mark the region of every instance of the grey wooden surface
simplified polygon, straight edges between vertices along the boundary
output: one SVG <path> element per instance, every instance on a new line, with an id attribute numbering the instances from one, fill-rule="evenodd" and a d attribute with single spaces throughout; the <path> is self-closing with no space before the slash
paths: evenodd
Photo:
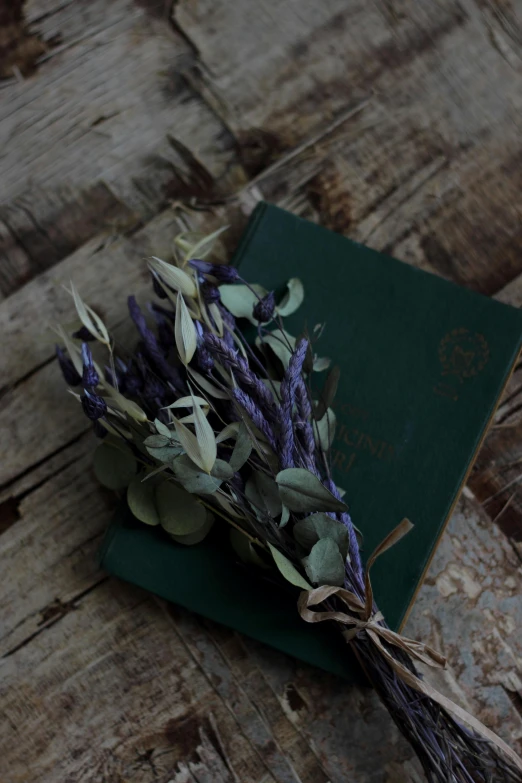
<path id="1" fill-rule="evenodd" d="M 522 3 L 518 0 L 367 0 L 225 2 L 221 0 L 27 0 L 24 19 L 4 15 L 20 3 L 0 3 L 0 369 L 0 782 L 214 783 L 398 783 L 423 780 L 417 764 L 372 692 L 356 689 L 106 576 L 97 569 L 95 554 L 115 500 L 97 486 L 89 464 L 93 441 L 73 401 L 64 393 L 46 326 L 69 316 L 70 303 L 59 287 L 71 279 L 111 327 L 124 329 L 126 292 L 143 293 L 148 284 L 141 259 L 147 254 L 168 255 L 172 238 L 182 225 L 206 231 L 229 222 L 226 243 L 231 250 L 253 206 L 260 196 L 411 263 L 518 306 L 522 305 L 522 142 Z M 521 372 L 516 370 L 462 499 L 450 522 L 405 631 L 443 649 L 452 667 L 432 680 L 522 752 L 522 509 L 519 485 L 522 461 Z"/>

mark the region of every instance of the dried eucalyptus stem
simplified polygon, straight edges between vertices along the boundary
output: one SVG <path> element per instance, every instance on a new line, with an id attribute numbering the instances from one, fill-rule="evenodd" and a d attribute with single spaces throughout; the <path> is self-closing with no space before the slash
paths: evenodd
<path id="1" fill-rule="evenodd" d="M 299 611 L 310 622 L 334 619 L 398 727 L 417 753 L 428 781 L 452 783 L 522 782 L 522 761 L 483 726 L 425 684 L 415 668 L 414 658 L 443 666 L 443 657 L 428 647 L 391 633 L 373 601 L 369 571 L 363 568 L 355 528 L 332 477 L 329 457 L 336 423 L 332 407 L 339 372 L 333 367 L 319 391 L 315 381 L 330 363 L 314 354 L 314 341 L 306 334 L 295 340 L 284 328 L 283 318 L 295 312 L 305 296 L 299 279 L 290 279 L 284 299 L 277 304 L 274 293 L 241 280 L 236 269 L 207 261 L 218 233 L 209 237 L 179 236 L 176 241 L 176 257 L 171 264 L 155 257 L 147 260 L 157 300 L 144 309 L 131 295 L 127 303 L 140 340 L 130 353 L 115 344 L 102 320 L 70 285 L 79 320 L 78 329 L 71 334 L 58 326 L 57 358 L 68 386 L 82 390 L 76 396 L 102 442 L 95 453 L 95 472 L 102 483 L 115 490 L 124 490 L 133 515 L 147 525 L 161 525 L 178 544 L 195 545 L 204 538 L 218 517 L 228 521 L 231 544 L 245 562 L 279 570 L 279 577 L 300 588 Z M 247 343 L 235 319 L 246 319 L 258 329 L 254 346 Z M 94 360 L 105 350 L 105 366 Z M 310 609 L 320 603 L 321 613 Z"/>

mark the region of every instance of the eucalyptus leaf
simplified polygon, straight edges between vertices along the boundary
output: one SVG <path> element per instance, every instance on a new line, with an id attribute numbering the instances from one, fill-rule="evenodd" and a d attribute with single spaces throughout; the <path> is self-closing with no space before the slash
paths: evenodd
<path id="1" fill-rule="evenodd" d="M 211 513 L 207 511 L 207 516 L 203 525 L 193 533 L 182 535 L 170 534 L 171 538 L 178 543 L 188 546 L 191 546 L 200 543 L 208 534 L 214 523 L 214 517 Z"/>
<path id="2" fill-rule="evenodd" d="M 202 410 L 196 403 L 194 396 L 192 394 L 193 406 L 193 411 L 196 436 L 200 448 L 202 463 L 202 467 L 208 472 L 211 470 L 215 462 L 217 454 L 217 446 L 213 429 Z"/>
<path id="3" fill-rule="evenodd" d="M 245 494 L 250 501 L 261 513 L 261 517 L 266 517 L 267 514 L 274 519 L 282 513 L 282 502 L 280 496 L 280 492 L 276 483 L 271 477 L 259 471 L 255 471 L 247 481 L 245 487 Z"/>
<path id="4" fill-rule="evenodd" d="M 102 443 L 96 448 L 93 459 L 94 465 L 94 470 L 96 477 L 101 484 L 106 487 L 113 490 L 123 489 L 128 486 L 136 474 L 137 464 L 133 454 L 123 444 L 117 448 L 112 446 L 107 443 Z"/>
<path id="5" fill-rule="evenodd" d="M 177 479 L 188 492 L 195 494 L 211 494 L 215 492 L 221 484 L 221 480 L 213 477 L 205 472 L 202 472 L 198 466 L 193 463 L 187 455 L 182 455 L 173 460 L 171 464 L 172 469 Z"/>
<path id="6" fill-rule="evenodd" d="M 346 558 L 348 551 L 349 535 L 346 526 L 324 513 L 315 513 L 295 523 L 293 529 L 293 533 L 296 541 L 304 547 L 308 551 L 321 539 L 326 538 L 330 538 L 335 541 L 343 557 Z"/>
<path id="7" fill-rule="evenodd" d="M 300 278 L 291 278 L 287 283 L 287 291 L 281 302 L 276 309 L 279 315 L 285 317 L 292 314 L 299 308 L 303 301 L 304 297 L 304 288 Z"/>
<path id="8" fill-rule="evenodd" d="M 200 530 L 207 518 L 206 508 L 193 495 L 177 484 L 171 481 L 164 481 L 157 485 L 155 492 L 155 501 L 161 525 L 167 532 L 177 535 L 188 535 Z"/>
<path id="9" fill-rule="evenodd" d="M 291 511 L 300 512 L 329 511 L 346 511 L 347 509 L 344 503 L 336 498 L 320 481 L 314 474 L 303 468 L 288 468 L 278 473 L 276 479 L 279 489 L 279 493 L 281 500 Z"/>
<path id="10" fill-rule="evenodd" d="M 338 366 L 334 366 L 330 371 L 327 377 L 318 403 L 314 412 L 314 418 L 319 421 L 325 414 L 327 410 L 332 404 L 337 390 L 340 374 L 340 370 Z"/>
<path id="11" fill-rule="evenodd" d="M 232 422 L 224 427 L 222 431 L 216 436 L 216 442 L 219 443 L 223 442 L 231 438 L 237 438 L 237 437 L 241 423 L 239 422 Z"/>
<path id="12" fill-rule="evenodd" d="M 300 573 L 287 557 L 283 554 L 269 542 L 267 542 L 269 548 L 272 554 L 275 563 L 278 569 L 285 579 L 292 584 L 305 590 L 309 590 L 313 588 Z"/>
<path id="13" fill-rule="evenodd" d="M 223 480 L 228 480 L 232 478 L 235 472 L 231 465 L 225 461 L 217 458 L 211 472 L 211 476 Z"/>
<path id="14" fill-rule="evenodd" d="M 313 547 L 308 557 L 303 559 L 303 563 L 307 574 L 313 583 L 319 585 L 331 585 L 340 586 L 344 584 L 345 570 L 344 561 L 338 546 L 332 538 L 321 538 Z"/>
<path id="15" fill-rule="evenodd" d="M 286 370 L 295 347 L 296 339 L 285 330 L 281 329 L 277 329 L 267 334 L 263 335 L 263 339 L 256 338 L 256 345 L 259 347 L 264 344 L 268 345 L 283 365 L 284 369 Z"/>
<path id="16" fill-rule="evenodd" d="M 263 560 L 252 543 L 249 538 L 236 528 L 231 528 L 229 534 L 232 547 L 240 558 L 245 564 L 258 566 L 265 569 L 269 567 L 267 563 Z"/>
<path id="17" fill-rule="evenodd" d="M 163 447 L 146 447 L 148 454 L 155 459 L 161 462 L 167 463 L 171 461 L 182 454 L 183 450 L 181 446 L 172 444 L 174 445 L 167 445 Z"/>
<path id="18" fill-rule="evenodd" d="M 219 288 L 222 303 L 228 311 L 237 318 L 245 318 L 254 324 L 258 324 L 257 320 L 253 317 L 253 310 L 259 299 L 264 297 L 267 293 L 266 289 L 259 285 L 255 284 L 248 286 L 241 284 L 222 284 Z"/>
<path id="19" fill-rule="evenodd" d="M 170 441 L 170 437 L 163 434 L 153 434 L 148 437 L 143 441 L 143 445 L 147 448 L 149 447 L 154 448 L 161 448 L 169 445 Z"/>
<path id="20" fill-rule="evenodd" d="M 316 372 L 322 372 L 329 368 L 331 364 L 331 359 L 327 357 L 315 357 L 313 361 L 312 369 Z"/>
<path id="21" fill-rule="evenodd" d="M 329 408 L 321 419 L 313 422 L 314 436 L 317 443 L 322 450 L 326 452 L 329 450 L 333 442 L 335 434 L 336 418 L 333 409 Z"/>
<path id="22" fill-rule="evenodd" d="M 196 435 L 195 435 L 181 422 L 174 417 L 174 424 L 177 436 L 183 448 L 192 461 L 202 470 L 209 473 L 214 462 L 209 452 L 203 453 L 202 448 Z M 200 410 L 196 405 L 195 410 Z M 202 415 L 206 423 L 206 418 Z"/>
<path id="23" fill-rule="evenodd" d="M 237 435 L 236 443 L 230 458 L 230 466 L 234 472 L 239 471 L 242 466 L 246 463 L 250 456 L 252 449 L 252 441 L 245 424 L 241 422 Z"/>
<path id="24" fill-rule="evenodd" d="M 154 526 L 159 524 L 160 520 L 155 501 L 155 489 L 154 482 L 150 481 L 144 483 L 143 480 L 146 475 L 142 473 L 135 477 L 128 486 L 127 493 L 127 501 L 132 514 L 139 520 L 149 525 Z"/>
<path id="25" fill-rule="evenodd" d="M 211 396 L 217 399 L 230 399 L 230 394 L 226 391 L 220 389 L 191 367 L 187 367 L 188 372 L 198 386 Z"/>

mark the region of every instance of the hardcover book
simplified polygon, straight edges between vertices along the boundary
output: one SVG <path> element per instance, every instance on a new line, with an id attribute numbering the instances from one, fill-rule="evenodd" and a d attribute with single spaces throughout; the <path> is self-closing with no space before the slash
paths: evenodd
<path id="1" fill-rule="evenodd" d="M 285 320 L 285 328 L 294 336 L 324 324 L 317 350 L 340 366 L 341 374 L 334 407 L 337 423 L 334 451 L 334 479 L 343 490 L 353 521 L 363 534 L 363 554 L 367 557 L 404 516 L 415 524 L 410 534 L 377 560 L 371 573 L 376 601 L 393 630 L 403 625 L 521 348 L 522 312 L 372 250 L 264 202 L 255 209 L 233 260 L 246 280 L 277 291 L 293 276 L 302 279 L 306 300 L 296 313 Z M 218 549 L 213 538 L 191 548 L 173 543 L 158 530 L 136 524 L 120 514 L 107 534 L 102 551 L 102 566 L 109 572 L 306 661 L 350 679 L 356 669 L 346 662 L 346 645 L 335 635 L 301 621 L 296 610 L 297 595 L 290 589 L 286 603 L 264 578 L 253 575 L 227 550 Z"/>

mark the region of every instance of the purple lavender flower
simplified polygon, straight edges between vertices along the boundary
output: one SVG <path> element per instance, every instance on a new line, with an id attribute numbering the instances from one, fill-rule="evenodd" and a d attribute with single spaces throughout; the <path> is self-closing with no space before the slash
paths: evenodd
<path id="1" fill-rule="evenodd" d="M 208 304 L 216 303 L 220 301 L 220 293 L 218 288 L 207 281 L 205 281 L 201 286 L 200 290 L 203 297 L 204 301 Z"/>
<path id="2" fill-rule="evenodd" d="M 78 330 L 72 333 L 72 337 L 76 339 L 82 340 L 82 342 L 92 342 L 95 338 L 87 328 L 86 326 L 82 325 Z"/>
<path id="3" fill-rule="evenodd" d="M 251 397 L 239 388 L 234 388 L 232 392 L 233 397 L 248 415 L 256 427 L 264 434 L 273 450 L 276 451 L 276 440 L 272 428 L 262 412 Z"/>
<path id="4" fill-rule="evenodd" d="M 82 352 L 83 370 L 82 383 L 85 388 L 95 388 L 99 383 L 99 376 L 94 366 L 91 350 L 85 341 L 82 345 Z"/>
<path id="5" fill-rule="evenodd" d="M 273 318 L 275 307 L 275 296 L 273 290 L 256 303 L 253 309 L 253 317 L 261 323 L 265 323 L 269 321 Z"/>
<path id="6" fill-rule="evenodd" d="M 207 374 L 211 372 L 214 365 L 214 361 L 211 354 L 205 346 L 206 345 L 202 345 L 197 348 L 195 358 L 198 368 L 202 373 Z"/>
<path id="7" fill-rule="evenodd" d="M 107 411 L 107 405 L 104 398 L 94 392 L 90 392 L 88 389 L 84 389 L 84 395 L 81 396 L 81 402 L 84 413 L 90 420 L 95 421 L 104 416 Z"/>
<path id="8" fill-rule="evenodd" d="M 190 266 L 203 274 L 209 274 L 215 277 L 222 283 L 231 283 L 236 281 L 239 279 L 239 275 L 235 267 L 223 264 L 215 264 L 199 259 L 192 259 L 188 262 Z"/>
<path id="9" fill-rule="evenodd" d="M 280 454 L 281 468 L 286 469 L 294 466 L 294 442 L 293 409 L 303 365 L 308 347 L 308 341 L 303 338 L 298 343 L 291 357 L 281 385 L 281 403 L 280 410 L 281 432 L 280 439 L 281 443 Z"/>
<path id="10" fill-rule="evenodd" d="M 80 384 L 82 380 L 73 363 L 69 357 L 60 346 L 56 345 L 55 348 L 56 354 L 61 371 L 67 384 L 74 387 Z"/>
<path id="11" fill-rule="evenodd" d="M 182 380 L 178 370 L 167 362 L 159 345 L 156 337 L 147 325 L 146 321 L 136 300 L 135 296 L 128 296 L 128 306 L 131 317 L 143 341 L 144 348 L 148 358 L 158 374 L 180 392 L 185 393 L 185 385 Z"/>

